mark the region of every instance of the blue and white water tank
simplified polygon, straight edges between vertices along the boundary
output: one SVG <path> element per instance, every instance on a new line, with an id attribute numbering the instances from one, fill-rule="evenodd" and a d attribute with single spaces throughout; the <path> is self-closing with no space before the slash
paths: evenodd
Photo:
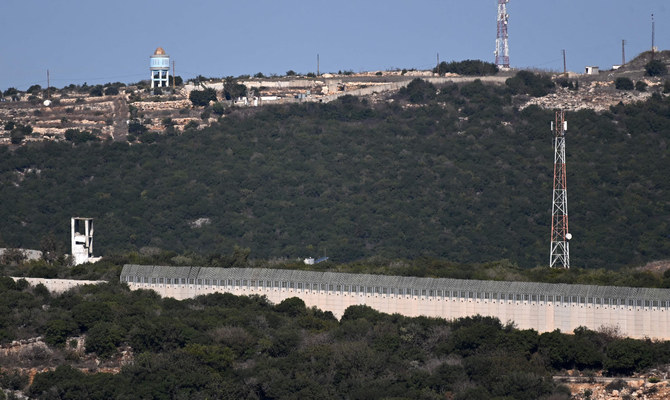
<path id="1" fill-rule="evenodd" d="M 158 47 L 150 58 L 151 86 L 151 88 L 160 87 L 169 87 L 169 77 L 170 59 L 162 47 Z"/>

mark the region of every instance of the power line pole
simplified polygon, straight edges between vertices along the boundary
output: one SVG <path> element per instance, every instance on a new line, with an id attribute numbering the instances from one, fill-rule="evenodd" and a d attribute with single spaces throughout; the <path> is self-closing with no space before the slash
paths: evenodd
<path id="1" fill-rule="evenodd" d="M 622 65 L 623 67 L 626 63 L 625 58 L 625 46 L 626 42 L 623 38 L 622 40 Z"/>
<path id="2" fill-rule="evenodd" d="M 50 92 L 49 93 L 50 87 L 50 76 L 49 69 L 47 69 L 47 83 L 46 96 L 48 100 L 49 96 Z"/>
<path id="3" fill-rule="evenodd" d="M 652 38 L 651 55 L 653 61 L 655 54 L 655 27 L 654 14 L 651 14 L 652 28 Z"/>
<path id="4" fill-rule="evenodd" d="M 566 51 L 564 48 L 562 51 L 563 59 L 564 75 L 567 77 L 566 57 Z"/>
<path id="5" fill-rule="evenodd" d="M 320 76 L 320 57 L 318 53 L 317 54 L 317 77 Z"/>
<path id="6" fill-rule="evenodd" d="M 173 94 L 175 90 L 175 76 L 176 78 L 175 71 L 175 61 L 172 61 L 172 70 L 173 84 Z"/>
<path id="7" fill-rule="evenodd" d="M 552 121 L 551 128 L 554 138 L 554 175 L 553 184 L 552 207 L 551 246 L 550 247 L 550 267 L 561 267 L 566 269 L 570 268 L 569 247 L 568 241 L 573 237 L 568 230 L 567 186 L 566 181 L 565 134 L 567 127 L 567 122 L 565 119 L 565 114 L 563 110 L 555 112 L 555 120 Z"/>
<path id="8" fill-rule="evenodd" d="M 440 74 L 440 64 L 439 51 L 437 54 L 437 73 L 439 77 Z"/>

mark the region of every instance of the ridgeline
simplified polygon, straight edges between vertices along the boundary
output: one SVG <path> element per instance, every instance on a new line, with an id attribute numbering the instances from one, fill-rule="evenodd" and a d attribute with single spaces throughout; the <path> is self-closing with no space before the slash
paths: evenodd
<path id="1" fill-rule="evenodd" d="M 540 96 L 553 89 L 551 80 L 526 74 L 506 85 L 489 85 L 478 82 L 438 87 L 416 79 L 389 101 L 372 104 L 349 95 L 329 104 L 280 105 L 234 111 L 204 130 L 188 129 L 181 135 L 155 135 L 153 143 L 91 142 L 77 144 L 48 142 L 29 144 L 16 149 L 0 148 L 0 246 L 38 248 L 46 238 L 65 247 L 69 240 L 69 217 L 76 215 L 96 218 L 96 254 L 153 248 L 204 253 L 228 253 L 235 245 L 251 249 L 251 258 L 294 258 L 326 253 L 337 263 L 372 257 L 394 259 L 439 258 L 461 263 L 474 263 L 505 259 L 525 268 L 548 263 L 553 154 L 549 124 L 554 112 L 531 106 L 519 111 L 515 105 L 532 95 Z M 572 266 L 585 268 L 615 268 L 667 258 L 670 252 L 669 160 L 667 146 L 670 135 L 670 101 L 666 95 L 654 94 L 646 102 L 615 106 L 602 113 L 585 110 L 568 113 L 567 154 Z"/>

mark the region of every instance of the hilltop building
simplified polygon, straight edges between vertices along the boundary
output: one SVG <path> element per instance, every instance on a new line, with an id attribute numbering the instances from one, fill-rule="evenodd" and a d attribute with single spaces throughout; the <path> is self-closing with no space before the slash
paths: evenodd
<path id="1" fill-rule="evenodd" d="M 169 87 L 169 73 L 170 59 L 162 47 L 158 47 L 150 58 L 151 86 L 151 88 L 160 87 Z"/>

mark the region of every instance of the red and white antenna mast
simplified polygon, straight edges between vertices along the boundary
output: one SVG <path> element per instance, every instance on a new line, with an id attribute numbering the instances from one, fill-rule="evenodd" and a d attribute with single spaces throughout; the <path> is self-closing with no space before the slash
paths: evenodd
<path id="1" fill-rule="evenodd" d="M 497 27 L 497 34 L 495 56 L 495 64 L 502 69 L 510 69 L 509 59 L 508 38 L 508 20 L 509 16 L 506 10 L 506 5 L 510 0 L 498 0 Z"/>
<path id="2" fill-rule="evenodd" d="M 553 191 L 552 214 L 551 240 L 550 257 L 550 267 L 555 267 L 570 268 L 569 247 L 568 241 L 573 237 L 568 230 L 568 217 L 567 198 L 565 144 L 565 133 L 567 130 L 567 122 L 565 119 L 565 114 L 563 110 L 555 112 L 555 120 L 551 123 L 551 128 L 554 138 L 554 168 Z"/>

